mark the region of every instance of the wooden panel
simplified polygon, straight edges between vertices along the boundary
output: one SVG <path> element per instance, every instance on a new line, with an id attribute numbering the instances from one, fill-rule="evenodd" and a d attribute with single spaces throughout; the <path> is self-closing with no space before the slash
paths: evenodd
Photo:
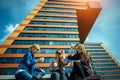
<path id="1" fill-rule="evenodd" d="M 70 31 L 72 32 L 62 31 L 34 31 L 29 30 L 25 31 L 22 31 L 22 33 L 37 33 L 50 34 L 80 34 L 78 32 L 74 32 Z M 17 31 L 16 30 L 16 32 L 17 32 Z"/>
<path id="2" fill-rule="evenodd" d="M 75 9 L 75 7 L 71 6 L 47 6 L 45 7 L 54 8 L 64 8 Z"/>
<path id="3" fill-rule="evenodd" d="M 87 4 L 84 2 L 78 2 L 80 3 L 72 2 L 67 3 L 69 2 L 59 2 L 49 1 L 47 3 L 51 4 L 49 3 L 54 4 L 61 4 L 74 5 L 82 5 L 86 6 Z"/>
<path id="4" fill-rule="evenodd" d="M 41 4 L 43 2 L 47 2 L 49 0 L 41 0 Z"/>
<path id="5" fill-rule="evenodd" d="M 0 64 L 0 68 L 17 68 L 18 66 L 18 64 Z"/>
<path id="6" fill-rule="evenodd" d="M 18 64 L 0 64 L 0 68 L 17 68 L 18 66 Z M 47 68 L 45 67 L 49 68 L 49 63 L 38 63 L 40 64 L 36 64 L 36 66 L 42 68 Z M 71 67 L 71 65 L 66 66 L 69 67 Z"/>
<path id="7" fill-rule="evenodd" d="M 86 2 L 86 0 L 58 0 L 58 1 L 60 1 L 60 2 Z M 57 1 L 57 0 L 56 0 Z"/>
<path id="8" fill-rule="evenodd" d="M 36 15 L 29 15 L 25 18 L 34 19 L 32 18 Z M 38 12 L 39 11 L 32 11 L 33 14 L 34 12 L 34 14 Z"/>
<path id="9" fill-rule="evenodd" d="M 18 64 L 0 64 L 0 68 L 17 68 L 18 66 Z M 35 65 L 38 67 L 44 68 L 47 67 L 48 68 L 49 67 L 49 63 L 40 63 Z M 102 67 L 95 67 L 98 68 L 120 68 L 120 67 L 116 66 L 106 66 Z M 70 64 L 66 67 L 71 67 L 71 64 Z"/>
<path id="10" fill-rule="evenodd" d="M 65 46 L 61 45 L 63 46 L 57 45 L 40 45 L 40 48 L 50 48 L 48 49 L 53 48 L 70 48 L 70 46 L 64 45 Z M 2 45 L 2 48 L 29 48 L 31 46 L 29 45 Z M 0 45 L 0 47 L 1 47 L 1 46 Z"/>
<path id="11" fill-rule="evenodd" d="M 59 10 L 41 10 L 41 12 L 62 12 L 73 13 L 77 13 L 75 11 L 71 11 Z M 68 7 L 69 7 L 69 6 L 68 5 Z"/>
<path id="12" fill-rule="evenodd" d="M 21 24 L 28 24 L 30 21 L 31 20 L 23 20 Z"/>
<path id="13" fill-rule="evenodd" d="M 23 30 L 24 29 L 26 25 L 22 25 L 22 24 L 18 26 L 15 31 L 18 30 Z"/>
<path id="14" fill-rule="evenodd" d="M 32 21 L 38 21 L 51 22 L 77 22 L 77 20 L 55 20 L 43 19 L 32 19 Z"/>
<path id="15" fill-rule="evenodd" d="M 18 64 L 0 64 L 0 68 L 17 68 L 18 66 Z M 41 64 L 36 64 L 37 67 L 49 67 L 49 64 L 47 63 L 39 63 Z"/>
<path id="16" fill-rule="evenodd" d="M 59 41 L 79 41 L 79 38 L 39 38 L 27 37 L 10 37 L 7 39 L 12 40 L 46 40 Z"/>
<path id="17" fill-rule="evenodd" d="M 6 39 L 4 43 L 1 45 L 11 45 L 14 40 L 12 40 Z"/>
<path id="18" fill-rule="evenodd" d="M 4 54 L 4 52 L 5 52 L 7 48 L 2 48 L 0 45 L 0 54 Z"/>
<path id="19" fill-rule="evenodd" d="M 0 58 L 22 58 L 24 55 L 25 54 L 0 54 Z M 34 54 L 34 57 L 41 57 L 41 56 L 45 57 L 49 57 L 50 58 L 55 57 L 55 54 L 45 54 L 41 53 L 43 54 Z M 66 53 L 66 58 L 68 55 L 68 53 Z"/>
<path id="20" fill-rule="evenodd" d="M 50 28 L 55 27 L 68 28 L 78 28 L 78 26 L 66 26 L 54 25 L 48 25 L 36 24 L 29 24 L 26 26 L 32 26 L 45 27 L 52 27 Z"/>
<path id="21" fill-rule="evenodd" d="M 74 15 L 71 16 L 67 15 L 59 15 L 47 14 L 34 14 L 32 15 L 43 16 L 47 16 L 54 17 L 58 17 L 71 18 L 76 18 L 76 16 Z"/>

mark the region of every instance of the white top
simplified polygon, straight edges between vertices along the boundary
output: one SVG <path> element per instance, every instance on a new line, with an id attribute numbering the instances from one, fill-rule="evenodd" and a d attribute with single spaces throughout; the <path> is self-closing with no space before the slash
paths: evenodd
<path id="1" fill-rule="evenodd" d="M 50 68 L 51 70 L 54 66 L 55 70 L 58 69 L 59 69 L 58 66 L 58 62 L 56 58 L 54 58 L 50 60 Z M 65 65 L 68 63 L 64 58 L 64 63 L 61 69 L 61 70 L 65 71 L 65 67 L 64 69 Z"/>

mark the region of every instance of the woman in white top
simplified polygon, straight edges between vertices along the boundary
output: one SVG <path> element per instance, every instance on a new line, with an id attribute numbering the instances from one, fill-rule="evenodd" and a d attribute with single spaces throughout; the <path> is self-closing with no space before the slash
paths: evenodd
<path id="1" fill-rule="evenodd" d="M 51 59 L 50 63 L 50 67 L 49 67 L 51 74 L 51 80 L 68 80 L 68 76 L 66 72 L 65 71 L 65 67 L 64 69 L 65 65 L 69 64 L 68 63 L 65 59 L 65 55 L 64 50 L 60 49 L 57 49 L 56 53 L 56 57 L 52 59 Z"/>

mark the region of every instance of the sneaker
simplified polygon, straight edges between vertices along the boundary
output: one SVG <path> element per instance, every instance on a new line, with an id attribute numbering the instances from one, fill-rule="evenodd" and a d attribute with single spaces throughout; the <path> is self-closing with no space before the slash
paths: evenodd
<path id="1" fill-rule="evenodd" d="M 33 80 L 41 80 L 41 76 L 39 75 L 35 75 L 37 76 L 33 76 Z"/>

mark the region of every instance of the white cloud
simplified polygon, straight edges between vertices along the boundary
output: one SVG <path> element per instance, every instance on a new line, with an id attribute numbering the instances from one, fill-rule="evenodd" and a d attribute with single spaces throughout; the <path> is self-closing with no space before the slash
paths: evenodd
<path id="1" fill-rule="evenodd" d="M 90 40 L 88 36 L 85 41 L 86 42 L 90 42 Z"/>
<path id="2" fill-rule="evenodd" d="M 31 10 L 32 12 L 32 8 L 33 10 L 38 3 L 39 2 L 42 0 L 18 0 L 20 1 L 14 0 L 11 1 L 7 0 L 1 0 L 0 8 L 4 9 L 4 10 L 8 11 L 11 17 L 11 22 L 12 24 L 7 25 L 6 24 L 5 29 L 3 34 L 2 32 L 3 36 L 0 40 L 0 45 L 4 42 L 2 41 L 6 41 L 4 40 L 12 33 L 10 32 L 14 32 L 13 31 L 16 27 L 17 26 L 19 25 L 17 24 L 16 23 L 17 21 L 17 23 L 20 22 L 26 17 L 27 14 L 28 16 L 28 12 L 29 14 Z M 12 22 L 13 20 L 16 21 L 15 23 L 13 22 Z M 16 25 L 12 25 L 15 24 L 16 24 Z"/>
<path id="3" fill-rule="evenodd" d="M 5 40 L 16 28 L 19 24 L 14 24 L 16 25 L 10 24 L 5 26 L 4 35 L 0 41 L 0 45 L 1 44 L 4 42 L 2 41 L 6 41 Z"/>

